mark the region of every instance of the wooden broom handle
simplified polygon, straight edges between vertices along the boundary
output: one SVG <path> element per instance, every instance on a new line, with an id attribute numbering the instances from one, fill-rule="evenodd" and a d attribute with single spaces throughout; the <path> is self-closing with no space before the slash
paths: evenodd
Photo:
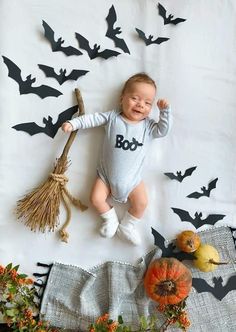
<path id="1" fill-rule="evenodd" d="M 62 153 L 60 157 L 60 159 L 66 159 L 71 146 L 73 142 L 78 131 L 78 130 L 72 132 L 71 133 L 66 143 Z M 79 110 L 78 112 L 78 116 L 85 114 L 84 107 L 84 105 L 80 90 L 77 87 L 75 90 L 75 93 L 78 105 Z"/>

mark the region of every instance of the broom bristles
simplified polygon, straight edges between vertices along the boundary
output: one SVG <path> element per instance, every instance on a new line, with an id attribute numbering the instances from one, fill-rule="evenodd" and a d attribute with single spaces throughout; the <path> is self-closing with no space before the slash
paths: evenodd
<path id="1" fill-rule="evenodd" d="M 47 180 L 42 184 L 17 202 L 16 212 L 18 219 L 24 221 L 25 225 L 29 227 L 33 231 L 37 231 L 45 232 L 46 230 L 50 231 L 54 231 L 58 224 L 59 223 L 58 218 L 60 210 L 60 204 L 62 192 L 62 184 L 56 180 L 50 175 Z M 53 171 L 53 174 L 60 175 L 64 174 L 68 167 L 68 163 L 67 159 L 63 158 L 59 158 Z"/>

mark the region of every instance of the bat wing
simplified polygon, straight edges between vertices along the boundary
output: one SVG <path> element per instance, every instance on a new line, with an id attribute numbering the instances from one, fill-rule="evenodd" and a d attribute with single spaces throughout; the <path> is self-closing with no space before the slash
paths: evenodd
<path id="1" fill-rule="evenodd" d="M 49 86 L 45 85 L 40 85 L 42 86 L 35 87 L 31 87 L 24 93 L 32 93 L 37 95 L 43 99 L 50 96 L 57 97 L 62 94 L 61 92 Z"/>
<path id="2" fill-rule="evenodd" d="M 179 23 L 186 21 L 186 19 L 181 18 L 178 18 L 171 20 L 170 23 L 176 25 Z"/>
<path id="3" fill-rule="evenodd" d="M 106 18 L 107 24 L 108 24 L 108 28 L 106 34 L 107 37 L 112 38 L 114 37 L 114 31 L 113 27 L 115 22 L 116 22 L 117 18 L 116 13 L 114 6 L 115 5 L 112 5 L 109 10 L 109 12 Z"/>
<path id="4" fill-rule="evenodd" d="M 164 22 L 166 18 L 166 10 L 159 2 L 158 4 L 158 8 L 159 14 L 162 18 L 163 16 Z"/>
<path id="5" fill-rule="evenodd" d="M 158 232 L 153 228 L 150 229 L 152 229 L 152 233 L 154 237 L 154 244 L 159 247 L 162 251 L 163 253 L 166 249 L 165 244 L 165 238 Z"/>
<path id="6" fill-rule="evenodd" d="M 193 255 L 189 253 L 184 252 L 180 251 L 182 252 L 173 252 L 171 256 L 172 257 L 174 257 L 180 261 L 187 260 L 193 260 L 195 259 L 194 255 Z"/>
<path id="7" fill-rule="evenodd" d="M 99 52 L 98 51 L 97 57 L 101 57 L 105 59 L 107 59 L 114 56 L 117 56 L 121 53 L 113 50 L 107 49 L 103 50 L 105 51 Z"/>
<path id="8" fill-rule="evenodd" d="M 80 77 L 88 73 L 90 71 L 82 70 L 74 70 L 76 69 L 72 70 L 70 74 L 67 76 L 66 76 L 64 81 L 71 80 L 76 80 Z"/>
<path id="9" fill-rule="evenodd" d="M 50 43 L 52 48 L 57 45 L 56 44 L 54 37 L 54 32 L 48 24 L 43 20 L 43 25 L 42 23 L 45 32 L 44 34 L 46 38 L 47 38 Z"/>
<path id="10" fill-rule="evenodd" d="M 158 37 L 158 38 L 151 42 L 151 44 L 160 44 L 170 39 L 168 38 L 162 37 Z"/>
<path id="11" fill-rule="evenodd" d="M 183 176 L 184 178 L 188 176 L 191 176 L 193 172 L 197 167 L 198 166 L 193 166 L 195 167 L 188 168 L 185 172 Z"/>
<path id="12" fill-rule="evenodd" d="M 234 275 L 230 277 L 227 282 L 224 288 L 225 292 L 225 295 L 232 290 L 235 290 L 236 288 L 236 275 Z"/>
<path id="13" fill-rule="evenodd" d="M 77 39 L 79 43 L 79 47 L 85 50 L 88 54 L 89 55 L 91 55 L 92 50 L 87 39 L 78 33 L 75 33 L 76 39 Z"/>
<path id="14" fill-rule="evenodd" d="M 213 294 L 213 296 L 215 292 L 214 291 L 214 287 L 210 286 L 204 279 L 200 278 L 193 278 L 192 281 L 192 285 L 196 290 L 198 293 L 209 292 Z"/>
<path id="15" fill-rule="evenodd" d="M 123 40 L 125 39 L 121 39 L 116 37 L 116 40 L 114 40 L 115 44 L 115 46 L 121 49 L 126 53 L 130 54 L 129 48 L 128 47 L 125 41 Z"/>
<path id="16" fill-rule="evenodd" d="M 218 178 L 215 179 L 209 183 L 208 188 L 209 192 L 210 191 L 215 188 L 216 188 L 216 184 L 218 180 Z"/>
<path id="17" fill-rule="evenodd" d="M 75 55 L 82 55 L 82 52 L 75 48 L 71 46 L 68 46 L 66 47 L 61 46 L 57 49 L 61 51 L 66 55 L 68 56 Z"/>
<path id="18" fill-rule="evenodd" d="M 59 114 L 57 121 L 57 122 L 53 125 L 57 127 L 58 130 L 59 126 L 60 128 L 62 124 L 68 120 L 70 120 L 74 114 L 78 111 L 78 106 L 73 106 L 69 108 Z"/>
<path id="19" fill-rule="evenodd" d="M 128 47 L 125 41 L 123 40 L 125 39 L 119 38 L 116 36 L 115 36 L 111 39 L 113 40 L 116 47 L 121 49 L 126 53 L 130 54 L 129 48 Z"/>
<path id="20" fill-rule="evenodd" d="M 213 214 L 209 215 L 206 219 L 202 220 L 203 224 L 205 224 L 214 225 L 217 221 L 222 220 L 225 216 L 226 215 L 218 214 Z"/>
<path id="21" fill-rule="evenodd" d="M 7 57 L 3 56 L 3 60 L 6 65 L 8 69 L 8 76 L 14 80 L 19 84 L 21 84 L 23 82 L 21 76 L 21 71 L 18 66 L 9 59 Z"/>
<path id="22" fill-rule="evenodd" d="M 177 181 L 178 177 L 173 173 L 164 173 L 164 175 L 165 175 L 171 179 L 176 179 Z"/>
<path id="23" fill-rule="evenodd" d="M 174 212 L 175 213 L 180 217 L 181 221 L 185 221 L 193 223 L 194 221 L 194 220 L 190 215 L 188 211 L 177 208 L 171 208 Z"/>
<path id="24" fill-rule="evenodd" d="M 13 128 L 18 131 L 22 131 L 26 132 L 30 135 L 32 136 L 34 135 L 45 131 L 45 128 L 43 127 L 38 126 L 35 122 L 28 122 L 30 123 L 26 123 L 18 124 L 12 127 Z"/>
<path id="25" fill-rule="evenodd" d="M 147 42 L 148 40 L 144 32 L 141 30 L 137 28 L 135 28 L 139 36 L 146 44 L 147 46 Z"/>
<path id="26" fill-rule="evenodd" d="M 195 192 L 194 192 L 190 194 L 186 197 L 190 198 L 194 198 L 197 199 L 205 195 L 203 193 Z"/>
<path id="27" fill-rule="evenodd" d="M 38 64 L 38 67 L 45 73 L 46 77 L 58 78 L 58 76 L 55 72 L 54 68 L 52 67 L 41 64 Z"/>

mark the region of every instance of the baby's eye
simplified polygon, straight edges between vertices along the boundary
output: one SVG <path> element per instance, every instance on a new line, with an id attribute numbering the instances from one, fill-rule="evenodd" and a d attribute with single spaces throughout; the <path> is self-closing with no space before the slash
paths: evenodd
<path id="1" fill-rule="evenodd" d="M 146 102 L 144 103 L 148 106 L 151 106 L 153 104 L 150 102 Z"/>
<path id="2" fill-rule="evenodd" d="M 132 97 L 131 98 L 131 99 L 136 101 L 137 99 L 138 98 L 134 96 Z"/>

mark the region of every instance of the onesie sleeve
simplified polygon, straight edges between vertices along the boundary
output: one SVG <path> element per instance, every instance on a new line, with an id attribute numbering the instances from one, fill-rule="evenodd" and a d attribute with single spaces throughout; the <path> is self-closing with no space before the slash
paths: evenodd
<path id="1" fill-rule="evenodd" d="M 68 121 L 72 126 L 73 127 L 73 131 L 79 129 L 84 129 L 96 127 L 104 125 L 108 122 L 109 118 L 114 111 L 111 111 L 107 112 L 103 112 L 99 113 L 87 114 L 80 116 Z"/>
<path id="2" fill-rule="evenodd" d="M 149 133 L 151 139 L 162 137 L 166 135 L 167 135 L 168 132 L 170 127 L 170 115 L 171 111 L 170 107 L 168 107 L 160 112 L 160 114 L 159 121 L 157 122 L 151 118 L 148 125 Z"/>

